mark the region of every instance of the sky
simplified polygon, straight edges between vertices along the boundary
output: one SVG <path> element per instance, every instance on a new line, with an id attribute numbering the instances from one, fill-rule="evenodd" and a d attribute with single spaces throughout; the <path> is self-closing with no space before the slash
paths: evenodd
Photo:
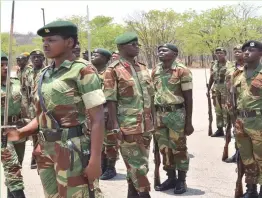
<path id="1" fill-rule="evenodd" d="M 114 22 L 119 23 L 123 23 L 124 19 L 138 11 L 147 11 L 155 9 L 162 10 L 169 8 L 177 12 L 183 12 L 191 8 L 199 12 L 212 8 L 216 8 L 220 6 L 227 5 L 237 4 L 241 1 L 170 1 L 128 1 L 124 0 L 120 1 L 50 1 L 41 1 L 37 0 L 31 1 L 16 0 L 15 6 L 14 32 L 25 33 L 31 32 L 36 33 L 38 29 L 43 26 L 43 17 L 41 8 L 44 8 L 45 12 L 45 19 L 46 23 L 52 22 L 58 18 L 68 17 L 74 15 L 87 16 L 87 6 L 88 4 L 90 20 L 99 15 L 109 16 L 114 18 Z M 12 0 L 1 0 L 1 32 L 9 32 L 10 30 Z M 258 6 L 262 6 L 262 1 L 244 1 Z"/>

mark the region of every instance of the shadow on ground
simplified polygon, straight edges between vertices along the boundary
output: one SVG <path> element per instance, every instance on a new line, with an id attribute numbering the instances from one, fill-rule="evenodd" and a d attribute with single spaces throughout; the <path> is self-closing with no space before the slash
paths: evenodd
<path id="1" fill-rule="evenodd" d="M 178 196 L 187 196 L 200 195 L 204 195 L 205 193 L 206 192 L 199 189 L 189 188 L 188 188 L 186 193 L 179 195 L 175 195 Z M 174 189 L 162 192 L 163 193 L 165 193 L 170 195 L 174 195 L 174 190 L 172 190 Z"/>

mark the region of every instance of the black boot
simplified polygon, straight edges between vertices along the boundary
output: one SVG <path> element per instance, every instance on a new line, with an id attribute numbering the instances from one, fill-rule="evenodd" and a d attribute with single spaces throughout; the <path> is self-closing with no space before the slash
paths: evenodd
<path id="1" fill-rule="evenodd" d="M 176 182 L 176 171 L 174 170 L 167 170 L 167 173 L 168 179 L 163 182 L 160 186 L 156 186 L 155 189 L 157 191 L 163 191 L 175 188 Z"/>
<path id="2" fill-rule="evenodd" d="M 14 197 L 10 191 L 8 187 L 7 189 L 7 198 L 14 198 Z"/>
<path id="3" fill-rule="evenodd" d="M 213 137 L 219 137 L 224 136 L 224 134 L 223 127 L 218 127 L 218 130 L 212 135 L 210 136 Z"/>
<path id="4" fill-rule="evenodd" d="M 108 161 L 107 166 L 105 171 L 100 178 L 102 180 L 107 180 L 111 179 L 116 176 L 117 172 L 116 174 L 116 170 L 115 167 L 116 161 L 115 159 L 111 160 L 113 159 L 108 159 Z"/>
<path id="5" fill-rule="evenodd" d="M 131 181 L 129 181 L 128 184 L 128 193 L 127 198 L 139 198 L 139 195 L 136 189 Z"/>
<path id="6" fill-rule="evenodd" d="M 258 198 L 257 185 L 255 184 L 247 184 L 246 187 L 247 187 L 246 194 L 245 192 L 242 198 Z"/>
<path id="7" fill-rule="evenodd" d="M 178 171 L 178 178 L 176 182 L 176 185 L 174 190 L 174 194 L 182 194 L 186 192 L 187 191 L 186 178 L 186 172 L 184 171 Z"/>
<path id="8" fill-rule="evenodd" d="M 106 170 L 107 166 L 107 158 L 103 156 L 102 161 L 101 159 L 101 163 L 102 175 L 103 175 Z"/>
<path id="9" fill-rule="evenodd" d="M 139 198 L 151 198 L 150 194 L 148 193 L 150 192 L 140 192 L 139 194 Z"/>
<path id="10" fill-rule="evenodd" d="M 18 191 L 14 191 L 10 192 L 12 193 L 14 198 L 26 198 L 23 190 L 16 190 Z"/>
<path id="11" fill-rule="evenodd" d="M 236 160 L 237 150 L 234 155 L 231 157 L 226 159 L 225 162 L 228 163 L 236 163 Z"/>
<path id="12" fill-rule="evenodd" d="M 31 169 L 36 169 L 37 167 L 36 161 L 34 157 L 32 155 L 31 162 Z"/>
<path id="13" fill-rule="evenodd" d="M 258 198 L 262 198 L 262 186 L 260 186 L 260 190 Z"/>

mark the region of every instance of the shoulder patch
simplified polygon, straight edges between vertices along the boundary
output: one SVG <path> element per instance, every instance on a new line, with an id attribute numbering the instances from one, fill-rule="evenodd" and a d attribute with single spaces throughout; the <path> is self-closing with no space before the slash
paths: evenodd
<path id="1" fill-rule="evenodd" d="M 108 66 L 110 68 L 112 68 L 118 65 L 120 62 L 121 61 L 117 60 L 115 61 Z"/>

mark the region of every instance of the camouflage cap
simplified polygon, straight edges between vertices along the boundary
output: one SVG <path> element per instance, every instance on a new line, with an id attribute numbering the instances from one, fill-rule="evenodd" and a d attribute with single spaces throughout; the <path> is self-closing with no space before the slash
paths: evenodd
<path id="1" fill-rule="evenodd" d="M 246 47 L 250 47 L 260 49 L 258 50 L 262 51 L 262 43 L 258 41 L 252 40 L 248 41 L 247 42 L 243 44 L 242 48 L 242 52 Z"/>
<path id="2" fill-rule="evenodd" d="M 18 59 L 27 58 L 28 56 L 23 53 L 19 55 L 16 59 Z"/>
<path id="3" fill-rule="evenodd" d="M 30 55 L 37 54 L 35 55 L 40 55 L 44 56 L 43 50 L 42 52 L 40 49 L 33 49 L 35 50 L 31 51 Z"/>
<path id="4" fill-rule="evenodd" d="M 73 23 L 69 21 L 55 21 L 53 22 L 52 22 L 39 29 L 37 32 L 38 35 L 43 37 L 56 35 L 67 36 L 77 36 L 78 29 L 76 25 Z"/>
<path id="5" fill-rule="evenodd" d="M 123 34 L 118 36 L 117 38 L 116 36 L 115 43 L 118 45 L 122 45 L 127 44 L 133 41 L 138 41 L 138 37 L 136 33 L 132 32 L 127 32 Z"/>
<path id="6" fill-rule="evenodd" d="M 26 57 L 30 56 L 30 53 L 28 52 L 23 52 L 22 54 L 26 56 Z"/>
<path id="7" fill-rule="evenodd" d="M 178 52 L 178 48 L 173 44 L 168 43 L 161 45 L 158 47 L 158 51 L 161 47 L 165 47 L 175 52 Z"/>
<path id="8" fill-rule="evenodd" d="M 111 52 L 105 49 L 101 48 L 98 48 L 94 50 L 93 53 L 98 53 L 102 55 L 108 57 L 106 58 L 111 58 L 112 55 Z"/>
<path id="9" fill-rule="evenodd" d="M 223 52 L 227 53 L 226 49 L 222 47 L 217 47 L 215 50 L 215 52 L 219 51 L 223 51 Z"/>
<path id="10" fill-rule="evenodd" d="M 235 50 L 242 50 L 242 44 L 238 44 L 232 49 Z"/>
<path id="11" fill-rule="evenodd" d="M 8 56 L 3 52 L 1 50 L 1 60 L 8 60 Z"/>

